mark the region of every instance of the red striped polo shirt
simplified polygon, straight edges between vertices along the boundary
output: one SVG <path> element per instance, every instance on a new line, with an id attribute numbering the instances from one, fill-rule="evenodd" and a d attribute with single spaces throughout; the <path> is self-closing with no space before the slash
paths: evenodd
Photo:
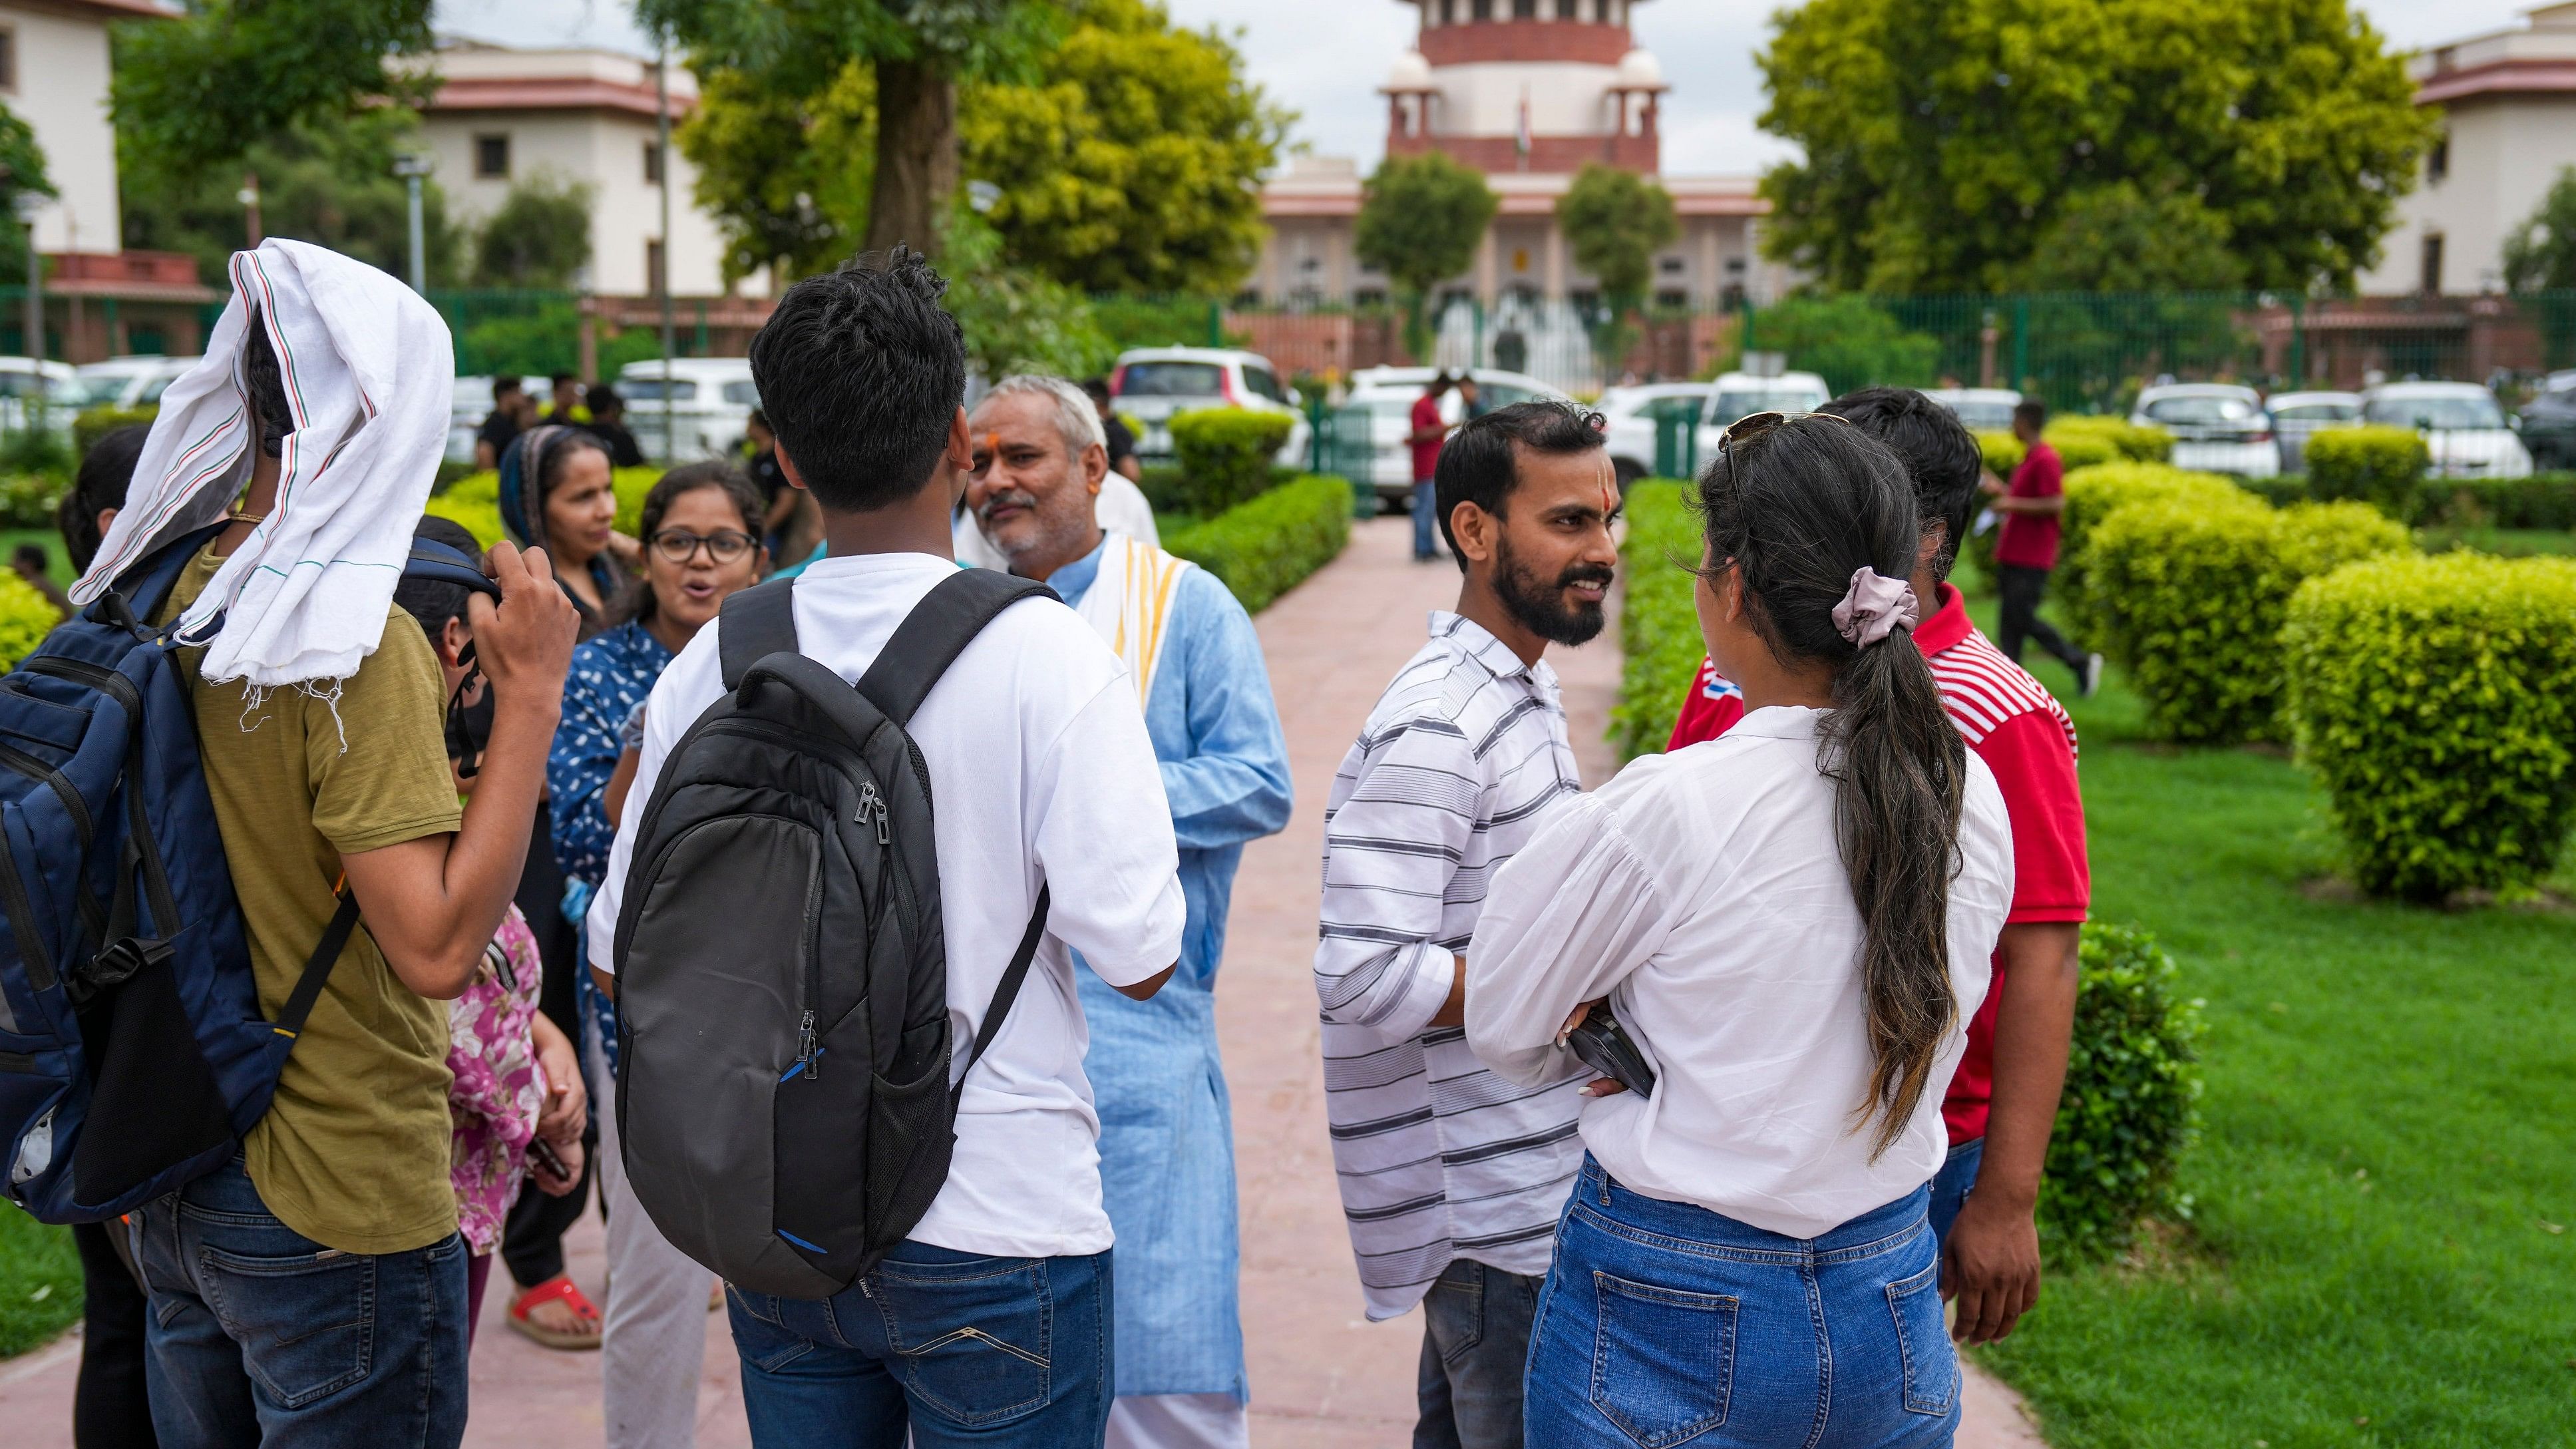
<path id="1" fill-rule="evenodd" d="M 1938 589 L 1940 608 L 1912 634 L 1925 656 L 1955 727 L 1993 773 L 2003 794 L 2013 832 L 2016 873 L 2013 904 L 2006 923 L 2083 922 L 2089 907 L 2089 873 L 2081 796 L 2076 774 L 2078 742 L 2074 723 L 2042 684 L 2003 655 L 1970 621 L 1960 592 L 1944 582 Z M 1943 1102 L 1944 1116 L 1953 1145 L 1984 1135 L 1991 1093 L 1994 1026 L 2002 995 L 2004 964 L 1998 953 L 1993 984 L 1969 1027 L 1967 1048 Z M 1704 660 L 1667 746 L 1672 750 L 1720 736 L 1744 715 L 1741 691 Z"/>

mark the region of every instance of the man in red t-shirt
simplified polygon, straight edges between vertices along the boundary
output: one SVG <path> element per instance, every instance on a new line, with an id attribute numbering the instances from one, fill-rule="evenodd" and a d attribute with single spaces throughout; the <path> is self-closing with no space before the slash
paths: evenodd
<path id="1" fill-rule="evenodd" d="M 2023 399 L 2014 409 L 2012 431 L 2027 449 L 2008 486 L 1988 475 L 1981 486 L 2002 519 L 1995 553 L 2001 606 L 2000 643 L 2002 653 L 2018 666 L 2027 637 L 2074 672 L 2081 693 L 2088 697 L 2098 685 L 2103 657 L 2081 651 L 2037 615 L 2040 603 L 2057 558 L 2064 505 L 2063 466 L 2059 453 L 2041 436 L 2047 409 L 2038 399 Z"/>
<path id="2" fill-rule="evenodd" d="M 2016 875 L 2013 903 L 1994 958 L 1992 986 L 1968 1028 L 1968 1045 L 1942 1103 L 1952 1149 L 1932 1187 L 1931 1223 L 1943 1242 L 1942 1292 L 1960 1305 L 1954 1333 L 1969 1343 L 2002 1338 L 2037 1299 L 2040 1269 L 2034 1213 L 2036 1194 L 2063 1081 L 2076 996 L 2078 932 L 2089 908 L 2089 875 L 2073 725 L 2048 692 L 1972 626 L 1959 591 L 1944 582 L 1978 496 L 1982 463 L 1974 440 L 1949 412 L 1911 389 L 1873 388 L 1841 397 L 1823 408 L 1853 422 L 1897 452 L 1915 481 L 1924 534 L 1911 586 L 1932 612 L 1913 630 L 1956 728 L 1997 779 L 2012 827 Z M 1704 661 L 1668 745 L 1675 750 L 1719 736 L 1744 715 L 1740 691 Z"/>
<path id="3" fill-rule="evenodd" d="M 1410 447 L 1413 483 L 1412 504 L 1415 562 L 1429 561 L 1436 556 L 1437 512 L 1434 478 L 1443 440 L 1454 427 L 1442 419 L 1440 400 L 1456 385 L 1446 370 L 1436 372 L 1410 410 L 1408 441 Z"/>

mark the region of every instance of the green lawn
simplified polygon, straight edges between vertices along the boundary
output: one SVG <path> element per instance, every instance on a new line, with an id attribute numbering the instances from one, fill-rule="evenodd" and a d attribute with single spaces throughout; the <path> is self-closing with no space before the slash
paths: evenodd
<path id="1" fill-rule="evenodd" d="M 2460 528 L 2448 526 L 2417 529 L 2419 544 L 2430 553 L 2465 548 L 2506 557 L 2576 554 L 2576 532 L 2540 529 L 2509 529 L 2489 527 Z"/>
<path id="2" fill-rule="evenodd" d="M 13 1206 L 0 1203 L 0 1358 L 40 1346 L 80 1317 L 82 1301 L 82 1273 L 68 1230 L 40 1225 Z"/>
<path id="3" fill-rule="evenodd" d="M 2207 1000 L 2205 1135 L 2182 1173 L 2196 1206 L 2192 1223 L 2136 1262 L 2052 1273 L 2041 1307 L 1983 1360 L 2028 1395 L 2056 1449 L 2163 1446 L 2540 1446 L 2576 1441 L 2576 1156 L 2569 1139 L 2576 1061 L 2576 910 L 2534 908 L 2452 913 L 2355 901 L 2331 883 L 2336 847 L 2309 781 L 2277 752 L 2172 750 L 2140 740 L 2138 703 L 2113 683 L 2099 700 L 2077 703 L 2097 918 L 2147 925 L 2179 959 L 2189 990 Z M 2051 661 L 2034 665 L 2051 686 L 2071 694 L 2069 677 Z"/>
<path id="4" fill-rule="evenodd" d="M 50 572 L 56 582 L 67 587 L 75 578 L 58 532 L 52 529 L 0 529 L 0 565 L 5 565 L 21 544 L 34 543 L 47 549 Z"/>

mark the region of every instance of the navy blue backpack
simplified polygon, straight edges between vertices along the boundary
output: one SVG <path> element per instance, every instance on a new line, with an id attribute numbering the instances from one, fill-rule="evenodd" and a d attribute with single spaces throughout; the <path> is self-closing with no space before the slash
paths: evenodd
<path id="1" fill-rule="evenodd" d="M 175 631 L 149 626 L 181 572 L 217 529 L 175 540 L 131 568 L 108 593 L 56 628 L 0 686 L 0 1070 L 0 1191 L 42 1222 L 73 1223 L 112 1219 L 222 1166 L 265 1113 L 286 1057 L 359 917 L 347 891 L 277 1019 L 263 1018 L 241 917 L 205 781 Z M 418 539 L 405 574 L 498 594 L 465 554 Z"/>

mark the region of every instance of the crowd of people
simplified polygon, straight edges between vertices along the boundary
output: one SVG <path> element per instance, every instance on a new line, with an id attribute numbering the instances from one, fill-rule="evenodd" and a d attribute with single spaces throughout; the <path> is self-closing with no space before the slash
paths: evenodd
<path id="1" fill-rule="evenodd" d="M 478 444 L 499 475 L 501 543 L 419 514 L 436 456 L 351 442 L 425 408 L 326 339 L 425 333 L 435 314 L 384 274 L 310 246 L 270 241 L 253 266 L 328 283 L 241 295 L 160 422 L 100 441 L 62 515 L 87 606 L 161 549 L 194 549 L 157 620 L 183 648 L 206 777 L 264 1014 L 280 1012 L 319 943 L 345 936 L 262 1117 L 227 1164 L 79 1238 L 90 1293 L 76 1436 L 82 1445 L 458 1443 L 467 1413 L 467 1356 L 494 1254 L 512 1278 L 505 1322 L 551 1348 L 598 1349 L 611 1449 L 692 1444 L 708 1311 L 727 1312 L 756 1444 L 1248 1446 L 1232 1129 L 1213 1006 L 1241 850 L 1288 824 L 1295 793 L 1259 637 L 1222 580 L 1162 550 L 1105 389 L 1015 375 L 964 407 L 967 359 L 938 274 L 902 248 L 796 283 L 753 343 L 756 456 L 675 466 L 616 530 L 614 396 L 557 383 L 546 415 L 508 378 Z M 1415 411 L 1417 554 L 1445 544 L 1462 588 L 1361 726 L 1330 786 L 1314 974 L 1333 1156 L 1368 1317 L 1423 1311 L 1416 1446 L 1947 1444 L 1959 1421 L 1958 1340 L 2003 1337 L 2038 1295 L 2035 1194 L 2065 1063 L 2088 887 L 2073 727 L 2048 693 L 1975 629 L 1946 575 L 1986 483 L 1974 439 L 1918 393 L 1882 389 L 1738 423 L 1701 479 L 1697 608 L 1707 654 L 1672 745 L 1586 792 L 1546 651 L 1601 632 L 1622 498 L 1596 413 L 1535 401 L 1439 420 L 1439 382 Z M 564 1273 L 563 1233 L 594 1200 L 607 1227 L 605 1307 Z M 413 539 L 477 556 L 494 589 L 402 572 Z M 300 561 L 327 586 L 246 586 Z"/>

